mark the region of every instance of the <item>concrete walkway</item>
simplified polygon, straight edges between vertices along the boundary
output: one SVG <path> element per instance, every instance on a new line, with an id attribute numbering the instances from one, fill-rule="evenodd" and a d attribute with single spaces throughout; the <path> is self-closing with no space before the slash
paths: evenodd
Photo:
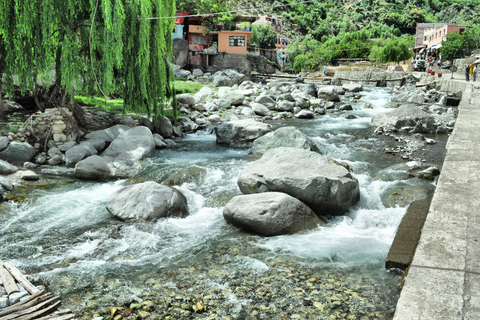
<path id="1" fill-rule="evenodd" d="M 463 74 L 457 72 L 451 80 L 451 72 L 447 71 L 442 76 L 440 83 L 443 90 L 462 90 L 463 94 L 457 121 L 446 146 L 446 154 L 442 171 L 438 180 L 437 186 L 412 263 L 404 279 L 404 283 L 393 320 L 457 320 L 480 320 L 480 82 L 466 82 Z"/>

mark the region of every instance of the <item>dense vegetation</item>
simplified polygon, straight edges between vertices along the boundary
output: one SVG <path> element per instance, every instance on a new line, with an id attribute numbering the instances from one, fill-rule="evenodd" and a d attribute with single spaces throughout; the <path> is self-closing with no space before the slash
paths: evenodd
<path id="1" fill-rule="evenodd" d="M 14 77 L 20 91 L 34 95 L 39 110 L 44 108 L 40 95 L 50 104 L 75 107 L 68 103 L 75 94 L 102 95 L 107 96 L 114 94 L 123 96 L 126 110 L 158 114 L 162 112 L 163 103 L 173 96 L 174 90 L 171 85 L 173 74 L 167 60 L 172 51 L 171 31 L 173 27 L 173 19 L 160 19 L 150 20 L 145 18 L 175 16 L 175 3 L 168 0 L 28 0 L 1 0 L 0 5 L 0 47 L 6 48 L 5 52 L 0 52 L 0 72 L 3 72 L 5 84 L 9 92 L 13 93 Z M 55 89 L 49 89 L 50 76 L 54 69 Z M 47 84 L 46 88 L 42 88 L 42 83 Z"/>
<path id="2" fill-rule="evenodd" d="M 408 56 L 405 51 L 405 47 L 409 48 L 414 45 L 414 38 L 407 35 L 415 35 L 415 28 L 417 23 L 433 22 L 440 22 L 473 26 L 480 23 L 480 0 L 356 0 L 346 0 L 338 1 L 330 0 L 299 4 L 297 0 L 259 0 L 253 4 L 246 0 L 240 0 L 237 4 L 237 8 L 269 7 L 270 9 L 260 11 L 251 11 L 255 14 L 269 14 L 282 16 L 285 23 L 283 32 L 295 42 L 289 46 L 288 58 L 289 64 L 287 68 L 297 71 L 301 68 L 313 67 L 335 59 L 348 58 L 371 58 L 382 62 L 395 61 Z M 374 38 L 375 42 L 366 42 Z"/>

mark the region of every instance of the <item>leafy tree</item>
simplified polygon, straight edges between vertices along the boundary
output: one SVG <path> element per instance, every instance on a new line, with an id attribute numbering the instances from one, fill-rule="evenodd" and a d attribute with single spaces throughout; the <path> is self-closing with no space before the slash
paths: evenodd
<path id="1" fill-rule="evenodd" d="M 200 14 L 217 13 L 221 13 L 225 12 L 230 11 L 229 7 L 229 2 L 222 0 L 176 0 L 176 4 L 177 10 L 188 12 L 192 14 Z"/>
<path id="2" fill-rule="evenodd" d="M 462 35 L 464 39 L 464 43 L 466 51 L 466 54 L 469 55 L 475 50 L 479 48 L 480 48 L 480 25 L 476 25 L 474 26 L 466 29 Z"/>
<path id="3" fill-rule="evenodd" d="M 375 46 L 371 51 L 370 55 L 370 59 L 379 61 L 382 63 L 393 62 L 397 63 L 411 58 L 412 54 L 409 50 L 412 41 L 411 37 L 397 37 L 393 37 L 385 40 Z"/>
<path id="4" fill-rule="evenodd" d="M 5 75 L 6 85 L 11 93 L 13 85 L 13 73 L 18 77 L 18 83 L 22 91 L 39 92 L 38 82 L 55 68 L 56 84 L 56 91 L 62 93 L 62 105 L 78 90 L 85 88 L 108 95 L 114 93 L 123 94 L 126 110 L 158 114 L 162 112 L 163 103 L 169 99 L 174 91 L 170 84 L 173 77 L 170 67 L 167 61 L 172 51 L 171 31 L 174 23 L 173 19 L 145 19 L 155 17 L 173 17 L 175 12 L 175 2 L 167 0 L 2 0 L 0 4 L 0 33 L 8 49 L 5 58 Z"/>
<path id="5" fill-rule="evenodd" d="M 463 57 L 465 48 L 464 37 L 457 32 L 454 32 L 446 35 L 446 41 L 442 42 L 441 55 L 442 53 L 442 59 L 451 61 L 457 58 Z"/>
<path id="6" fill-rule="evenodd" d="M 256 44 L 259 48 L 265 48 L 267 49 L 274 48 L 277 41 L 277 35 L 274 28 L 269 25 L 254 25 L 252 30 L 253 32 L 250 41 L 252 44 Z"/>
<path id="7" fill-rule="evenodd" d="M 2 91 L 3 89 L 2 80 L 4 65 L 5 61 L 6 51 L 5 45 L 3 41 L 3 38 L 0 33 L 0 120 L 5 120 L 5 115 L 3 101 L 3 95 Z"/>

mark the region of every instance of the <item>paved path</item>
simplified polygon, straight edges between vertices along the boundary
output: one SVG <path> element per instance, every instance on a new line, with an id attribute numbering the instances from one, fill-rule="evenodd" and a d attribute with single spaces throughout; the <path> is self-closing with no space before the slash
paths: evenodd
<path id="1" fill-rule="evenodd" d="M 404 281 L 404 284 L 393 320 L 476 320 L 480 319 L 480 82 L 466 82 L 463 74 L 455 73 L 454 78 L 450 80 L 451 72 L 447 71 L 442 76 L 442 86 L 454 88 L 463 87 L 464 91 L 456 125 L 447 143 L 444 164 L 415 255 Z"/>

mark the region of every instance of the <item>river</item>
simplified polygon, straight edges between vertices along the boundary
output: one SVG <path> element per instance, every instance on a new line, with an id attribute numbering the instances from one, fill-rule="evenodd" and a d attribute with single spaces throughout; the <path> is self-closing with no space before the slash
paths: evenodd
<path id="1" fill-rule="evenodd" d="M 190 215 L 183 219 L 172 218 L 151 222 L 122 222 L 111 216 L 105 207 L 110 195 L 130 181 L 122 180 L 105 183 L 79 181 L 72 178 L 72 171 L 68 169 L 43 169 L 41 173 L 54 183 L 29 190 L 28 201 L 20 203 L 4 203 L 0 208 L 0 258 L 11 262 L 64 299 L 63 306 L 74 309 L 82 319 L 101 318 L 112 319 L 121 312 L 152 319 L 390 319 L 394 312 L 402 276 L 400 272 L 384 270 L 384 262 L 399 223 L 406 211 L 405 207 L 386 208 L 382 202 L 382 194 L 396 184 L 413 184 L 433 189 L 432 183 L 416 180 L 378 179 L 387 176 L 395 177 L 396 173 L 388 168 L 403 161 L 400 157 L 387 154 L 382 149 L 393 140 L 375 134 L 369 125 L 370 119 L 376 112 L 387 111 L 384 107 L 391 97 L 390 89 L 368 87 L 361 93 L 362 98 L 353 104 L 354 110 L 312 120 L 290 121 L 318 144 L 323 154 L 349 165 L 361 186 L 361 200 L 344 216 L 329 219 L 328 225 L 305 233 L 267 238 L 247 234 L 225 223 L 222 214 L 223 207 L 231 197 L 240 194 L 236 181 L 239 174 L 253 159 L 246 149 L 234 149 L 217 145 L 213 134 L 203 133 L 189 135 L 177 141 L 177 147 L 157 151 L 154 157 L 146 161 L 145 168 L 134 181 L 153 180 L 159 182 L 180 169 L 194 167 L 207 169 L 206 179 L 200 186 L 192 183 L 178 186 L 188 200 Z M 366 102 L 372 103 L 373 109 L 362 108 Z M 356 119 L 345 119 L 347 113 L 356 115 Z M 112 311 L 113 306 L 121 309 Z"/>

